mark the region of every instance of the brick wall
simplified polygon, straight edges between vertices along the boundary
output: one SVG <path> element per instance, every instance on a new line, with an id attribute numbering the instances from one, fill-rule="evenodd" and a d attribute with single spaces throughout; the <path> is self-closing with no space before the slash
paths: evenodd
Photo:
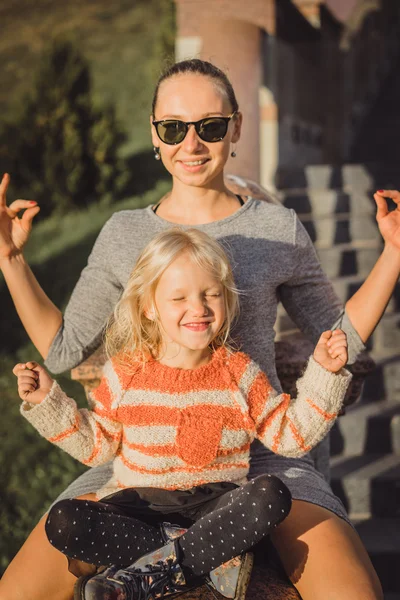
<path id="1" fill-rule="evenodd" d="M 243 21 L 255 25 L 260 28 L 264 29 L 270 33 L 274 33 L 275 19 L 275 0 L 251 0 L 249 3 L 242 0 L 176 0 L 177 8 L 177 19 L 178 31 L 180 36 L 191 36 L 202 35 L 204 21 L 210 24 L 214 21 L 234 20 Z"/>

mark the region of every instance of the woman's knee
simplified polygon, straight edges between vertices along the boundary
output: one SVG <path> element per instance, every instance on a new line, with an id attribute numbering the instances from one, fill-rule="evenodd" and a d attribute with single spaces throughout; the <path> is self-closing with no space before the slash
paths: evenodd
<path id="1" fill-rule="evenodd" d="M 307 502 L 294 500 L 291 514 L 273 533 L 272 540 L 279 554 L 287 574 L 297 588 L 304 600 L 323 597 L 327 600 L 382 600 L 383 596 L 381 586 L 367 553 L 356 531 L 342 519 L 327 509 Z"/>

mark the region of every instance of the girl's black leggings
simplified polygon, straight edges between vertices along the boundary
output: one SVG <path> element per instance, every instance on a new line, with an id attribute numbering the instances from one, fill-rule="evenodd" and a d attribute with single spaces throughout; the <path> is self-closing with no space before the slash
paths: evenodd
<path id="1" fill-rule="evenodd" d="M 232 558 L 248 550 L 264 537 L 288 515 L 291 505 L 291 495 L 284 483 L 274 476 L 262 475 L 239 487 L 234 487 L 217 498 L 202 502 L 201 518 L 188 518 L 184 511 L 177 510 L 173 515 L 174 523 L 188 528 L 187 532 L 179 538 L 178 543 L 181 565 L 197 576 L 205 574 Z M 73 499 L 58 502 L 50 511 L 45 527 L 49 542 L 67 556 L 98 566 L 120 565 L 126 567 L 145 554 L 155 550 L 164 544 L 158 523 L 171 520 L 171 514 L 164 515 L 149 509 L 138 518 L 126 514 L 126 510 L 108 502 Z"/>

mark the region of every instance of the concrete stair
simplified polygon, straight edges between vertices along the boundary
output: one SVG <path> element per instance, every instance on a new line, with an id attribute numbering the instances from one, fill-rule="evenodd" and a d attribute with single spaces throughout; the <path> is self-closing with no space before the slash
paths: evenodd
<path id="1" fill-rule="evenodd" d="M 399 564 L 398 540 L 400 539 L 400 519 L 395 519 L 385 518 L 383 519 L 368 519 L 357 522 L 356 527 L 368 551 L 374 566 L 381 581 L 385 583 L 385 588 L 391 591 L 384 595 L 386 600 L 400 600 L 400 579 L 398 570 Z"/>
<path id="2" fill-rule="evenodd" d="M 334 491 L 343 501 L 365 545 L 384 587 L 385 600 L 400 600 L 400 577 L 397 570 L 400 565 L 400 285 L 398 285 L 382 319 L 369 342 L 368 348 L 377 365 L 375 372 L 366 378 L 361 400 L 346 410 L 346 414 L 339 418 L 331 434 L 331 481 Z M 400 188 L 400 171 L 396 166 L 371 164 L 367 165 L 320 165 L 296 169 L 280 169 L 278 174 L 279 198 L 284 205 L 295 210 L 312 239 L 324 270 L 331 279 L 338 295 L 344 302 L 356 291 L 370 271 L 382 249 L 382 242 L 375 218 L 374 190 L 382 188 Z M 285 340 L 298 330 L 282 307 L 278 308 L 276 328 L 278 339 Z"/>

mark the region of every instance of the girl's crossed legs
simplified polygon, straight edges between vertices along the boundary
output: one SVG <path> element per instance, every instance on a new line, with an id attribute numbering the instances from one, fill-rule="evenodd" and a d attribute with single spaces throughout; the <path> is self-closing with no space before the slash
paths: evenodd
<path id="1" fill-rule="evenodd" d="M 310 503 L 293 500 L 290 515 L 274 530 L 273 539 L 288 574 L 305 600 L 382 600 L 383 595 L 379 582 L 366 552 L 356 532 L 344 521 L 328 510 Z M 41 600 L 47 597 L 53 600 L 71 600 L 73 596 L 73 588 L 76 578 L 68 571 L 67 558 L 49 544 L 44 527 L 44 517 L 32 533 L 9 567 L 0 583 L 0 600 Z M 92 494 L 81 499 L 94 499 Z"/>
<path id="2" fill-rule="evenodd" d="M 231 558 L 248 550 L 265 536 L 289 514 L 291 503 L 291 494 L 279 478 L 263 474 L 240 487 L 231 484 L 223 494 L 217 486 L 217 495 L 211 496 L 216 491 L 212 484 L 205 487 L 210 493 L 203 495 L 204 487 L 196 488 L 186 499 L 197 501 L 197 507 L 188 509 L 187 505 L 179 506 L 173 515 L 173 522 L 188 526 L 188 530 L 177 541 L 180 563 L 187 577 L 205 575 Z M 67 556 L 99 566 L 119 565 L 124 566 L 131 564 L 144 555 L 157 549 L 164 545 L 159 524 L 170 519 L 172 515 L 164 515 L 160 505 L 157 511 L 144 503 L 138 491 L 126 490 L 131 500 L 129 515 L 118 502 L 119 494 L 108 497 L 102 502 L 91 502 L 87 500 L 62 500 L 52 508 L 46 523 L 47 536 L 53 545 Z M 169 499 L 174 492 L 166 492 L 165 500 Z M 196 494 L 199 488 L 201 495 Z"/>

